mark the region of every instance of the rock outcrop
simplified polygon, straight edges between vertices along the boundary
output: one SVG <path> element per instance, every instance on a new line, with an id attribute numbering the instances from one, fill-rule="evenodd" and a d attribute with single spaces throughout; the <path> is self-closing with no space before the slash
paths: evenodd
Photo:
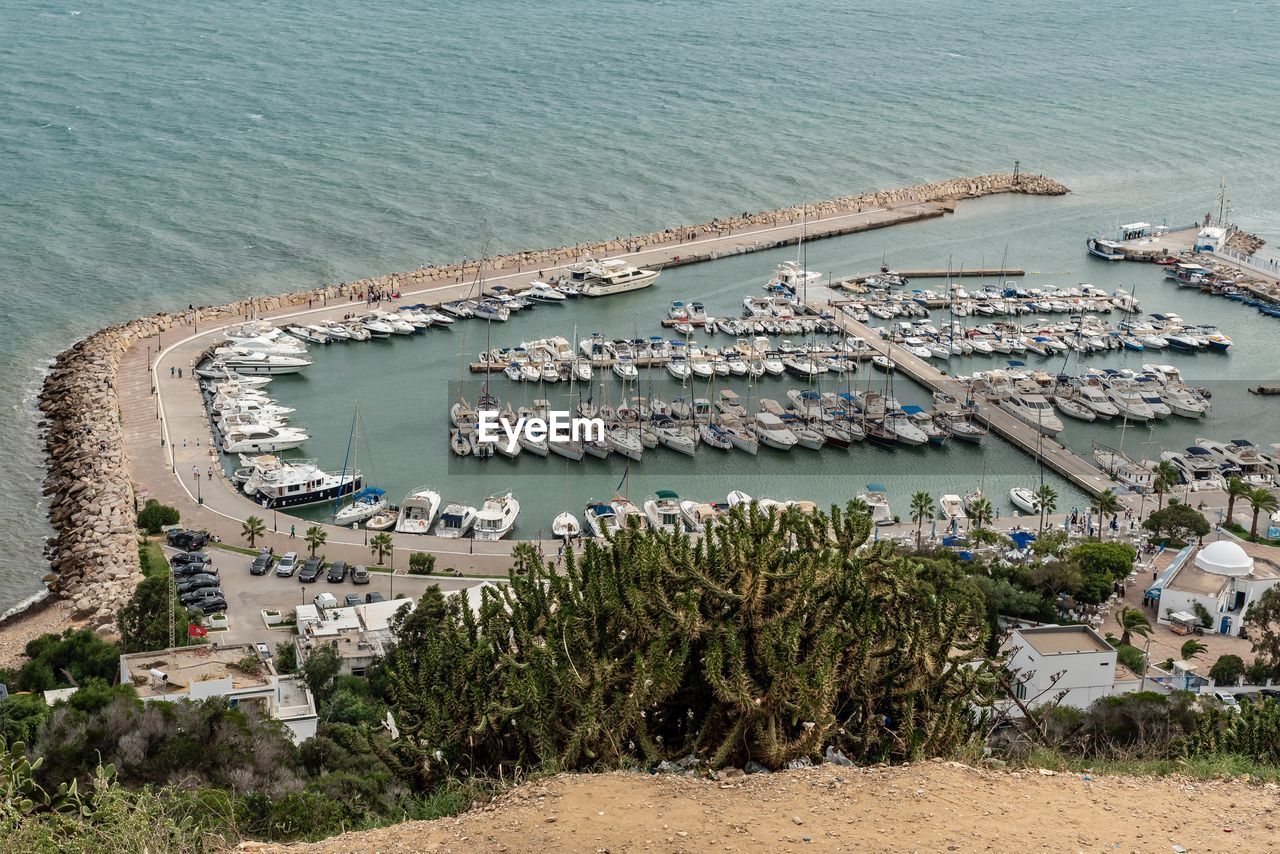
<path id="1" fill-rule="evenodd" d="M 437 282 L 471 280 L 482 263 L 487 270 L 538 269 L 569 263 L 586 256 L 598 257 L 726 234 L 734 231 L 918 203 L 946 203 L 996 194 L 1063 195 L 1069 189 L 1045 176 L 998 173 L 847 196 L 797 207 L 746 214 L 640 235 L 552 249 L 511 252 L 486 259 L 379 276 L 277 296 L 262 297 L 143 318 L 97 331 L 59 355 L 45 381 L 39 405 L 45 415 L 45 440 L 48 462 L 45 492 L 50 498 L 50 518 L 55 531 L 45 550 L 54 574 L 49 586 L 72 604 L 74 616 L 99 626 L 110 623 L 142 577 L 137 549 L 135 491 L 129 475 L 116 382 L 118 366 L 130 348 L 178 324 L 258 316 L 293 307 L 361 297 L 369 291 L 413 290 Z"/>

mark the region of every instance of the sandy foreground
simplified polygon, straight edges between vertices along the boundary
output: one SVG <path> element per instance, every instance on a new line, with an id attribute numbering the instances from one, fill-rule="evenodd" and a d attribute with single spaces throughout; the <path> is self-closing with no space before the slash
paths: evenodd
<path id="1" fill-rule="evenodd" d="M 1095 777 L 1046 771 L 988 771 L 940 761 L 904 767 L 860 769 L 834 766 L 716 781 L 634 773 L 564 775 L 519 787 L 490 804 L 455 818 L 408 823 L 304 845 L 243 844 L 243 850 L 270 852 L 515 852 L 548 851 L 767 852 L 789 850 L 904 852 L 988 851 L 1259 852 L 1280 850 L 1280 787 L 1236 781 L 1199 782 L 1181 778 Z"/>

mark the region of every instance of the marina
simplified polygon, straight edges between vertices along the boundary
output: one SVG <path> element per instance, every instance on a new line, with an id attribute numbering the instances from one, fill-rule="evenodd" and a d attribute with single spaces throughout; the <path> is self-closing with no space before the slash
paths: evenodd
<path id="1" fill-rule="evenodd" d="M 499 568 L 511 542 L 606 529 L 631 511 L 650 525 L 645 506 L 660 490 L 676 495 L 682 529 L 695 533 L 742 495 L 777 506 L 840 503 L 861 496 L 887 525 L 904 518 L 913 489 L 960 498 L 962 510 L 979 493 L 1007 520 L 1027 513 L 1016 497 L 1042 481 L 1059 491 L 1058 508 L 1085 507 L 1090 495 L 1109 488 L 1141 496 L 1145 462 L 1195 439 L 1169 433 L 1177 421 L 1205 435 L 1249 435 L 1222 422 L 1219 397 L 1233 398 L 1232 388 L 1190 378 L 1204 359 L 1238 361 L 1240 331 L 1231 323 L 1235 346 L 1209 349 L 1203 321 L 1188 334 L 1205 336 L 1205 346 L 1150 354 L 1124 347 L 1123 338 L 1169 331 L 1142 325 L 1179 322 L 1181 291 L 1150 291 L 1127 275 L 1117 282 L 1109 265 L 1062 282 L 960 278 L 923 287 L 886 270 L 880 286 L 828 287 L 805 268 L 825 270 L 821 281 L 838 282 L 841 270 L 866 268 L 867 257 L 826 252 L 839 241 L 719 259 L 715 264 L 666 266 L 638 257 L 629 266 L 664 270 L 649 286 L 599 299 L 574 295 L 564 269 L 490 273 L 425 293 L 392 293 L 378 302 L 341 302 L 268 323 L 304 346 L 310 364 L 285 374 L 241 377 L 241 382 L 270 381 L 271 405 L 295 410 L 278 416 L 309 435 L 301 447 L 283 454 L 325 461 L 320 470 L 342 473 L 353 398 L 339 390 L 377 385 L 382 395 L 357 394 L 366 429 L 360 458 L 363 490 L 379 490 L 380 511 L 354 522 L 355 551 L 373 532 L 388 531 L 400 549 L 426 548 L 476 569 Z M 516 452 L 476 442 L 468 415 L 486 399 L 501 412 L 533 414 L 541 406 L 610 414 L 612 428 L 601 442 L 522 444 Z M 1072 396 L 1057 383 L 1065 374 L 1082 400 L 1105 383 L 1145 382 L 1171 373 L 1179 385 L 1214 396 L 1203 417 L 1077 419 L 1064 412 Z M 1031 382 L 1063 431 L 1048 436 L 1011 404 L 988 396 L 1001 378 L 1010 388 Z M 435 493 L 433 519 L 411 531 L 396 529 L 407 498 L 421 488 Z M 332 520 L 336 507 L 323 502 L 290 509 L 291 527 Z M 1132 462 L 1130 479 L 1089 452 L 1098 440 Z M 244 323 L 223 325 L 201 345 L 202 362 L 228 346 L 226 332 Z M 1012 350 L 1015 339 L 1056 341 L 1043 355 Z M 476 531 L 486 504 L 492 533 Z M 917 349 L 945 344 L 950 358 Z M 949 500 L 946 518 L 968 525 Z M 224 457 L 228 478 L 243 460 Z M 351 542 L 353 533 L 334 533 L 329 543 Z M 887 319 L 869 309 L 896 310 Z M 1007 355 L 994 346 L 1007 337 Z M 789 277 L 798 289 L 778 288 Z M 478 314 L 467 303 L 491 307 Z"/>

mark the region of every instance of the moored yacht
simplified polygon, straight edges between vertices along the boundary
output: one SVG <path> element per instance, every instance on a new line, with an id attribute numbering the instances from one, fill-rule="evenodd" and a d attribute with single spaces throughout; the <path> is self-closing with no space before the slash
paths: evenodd
<path id="1" fill-rule="evenodd" d="M 1000 402 L 1001 407 L 1044 435 L 1053 436 L 1062 431 L 1065 426 L 1053 411 L 1047 400 L 1040 394 L 1021 392 L 1014 392 L 1006 399 Z"/>
<path id="2" fill-rule="evenodd" d="M 434 531 L 435 535 L 446 538 L 460 538 L 466 535 L 473 525 L 478 512 L 475 507 L 458 503 L 451 503 L 442 510 Z"/>
<path id="3" fill-rule="evenodd" d="M 332 520 L 335 525 L 342 527 L 347 527 L 364 521 L 375 515 L 388 509 L 389 503 L 384 496 L 384 491 L 375 487 L 368 487 L 354 494 L 350 503 L 340 508 L 334 515 Z"/>
<path id="4" fill-rule="evenodd" d="M 397 533 L 428 534 L 442 502 L 439 493 L 427 487 L 422 487 L 409 493 L 402 502 L 395 527 Z"/>
<path id="5" fill-rule="evenodd" d="M 600 261 L 587 259 L 568 268 L 569 282 L 578 287 L 583 296 L 594 297 L 603 296 L 643 289 L 653 284 L 659 276 L 659 271 L 638 268 L 619 259 Z"/>
<path id="6" fill-rule="evenodd" d="M 657 490 L 655 498 L 644 501 L 644 513 L 649 526 L 652 530 L 670 533 L 679 533 L 682 529 L 682 520 L 679 497 L 675 492 L 668 490 Z"/>
<path id="7" fill-rule="evenodd" d="M 508 491 L 507 493 L 488 497 L 477 515 L 473 530 L 473 536 L 476 540 L 487 541 L 494 541 L 502 539 L 514 528 L 520 508 L 519 501 Z"/>
<path id="8" fill-rule="evenodd" d="M 363 480 L 360 471 L 325 472 L 309 460 L 294 461 L 280 461 L 278 465 L 272 465 L 257 469 L 250 475 L 242 487 L 245 494 L 265 508 L 282 508 L 326 502 L 357 491 L 361 488 Z"/>

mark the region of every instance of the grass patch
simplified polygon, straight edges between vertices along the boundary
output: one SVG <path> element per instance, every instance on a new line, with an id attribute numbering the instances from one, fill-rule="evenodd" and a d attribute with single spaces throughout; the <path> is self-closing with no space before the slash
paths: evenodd
<path id="1" fill-rule="evenodd" d="M 250 548 L 230 545 L 222 542 L 210 542 L 208 546 L 239 554 L 251 556 L 256 556 L 259 552 L 259 548 Z"/>
<path id="2" fill-rule="evenodd" d="M 1251 537 L 1247 529 L 1235 522 L 1228 522 L 1222 527 L 1244 540 L 1253 543 L 1280 547 L 1280 540 L 1270 539 L 1260 535 L 1256 537 Z"/>
<path id="3" fill-rule="evenodd" d="M 166 577 L 169 573 L 169 565 L 160 541 L 156 539 L 145 539 L 139 542 L 139 557 L 143 575 L 148 578 L 156 576 Z"/>
<path id="4" fill-rule="evenodd" d="M 1233 779 L 1248 778 L 1250 782 L 1280 782 L 1280 766 L 1261 763 L 1249 757 L 1236 754 L 1217 754 L 1171 759 L 1124 759 L 1084 758 L 1046 749 L 1035 749 L 1024 759 L 1016 763 L 1016 767 L 1041 768 L 1064 772 L 1098 775 L 1161 776 L 1181 775 L 1200 780 Z"/>

